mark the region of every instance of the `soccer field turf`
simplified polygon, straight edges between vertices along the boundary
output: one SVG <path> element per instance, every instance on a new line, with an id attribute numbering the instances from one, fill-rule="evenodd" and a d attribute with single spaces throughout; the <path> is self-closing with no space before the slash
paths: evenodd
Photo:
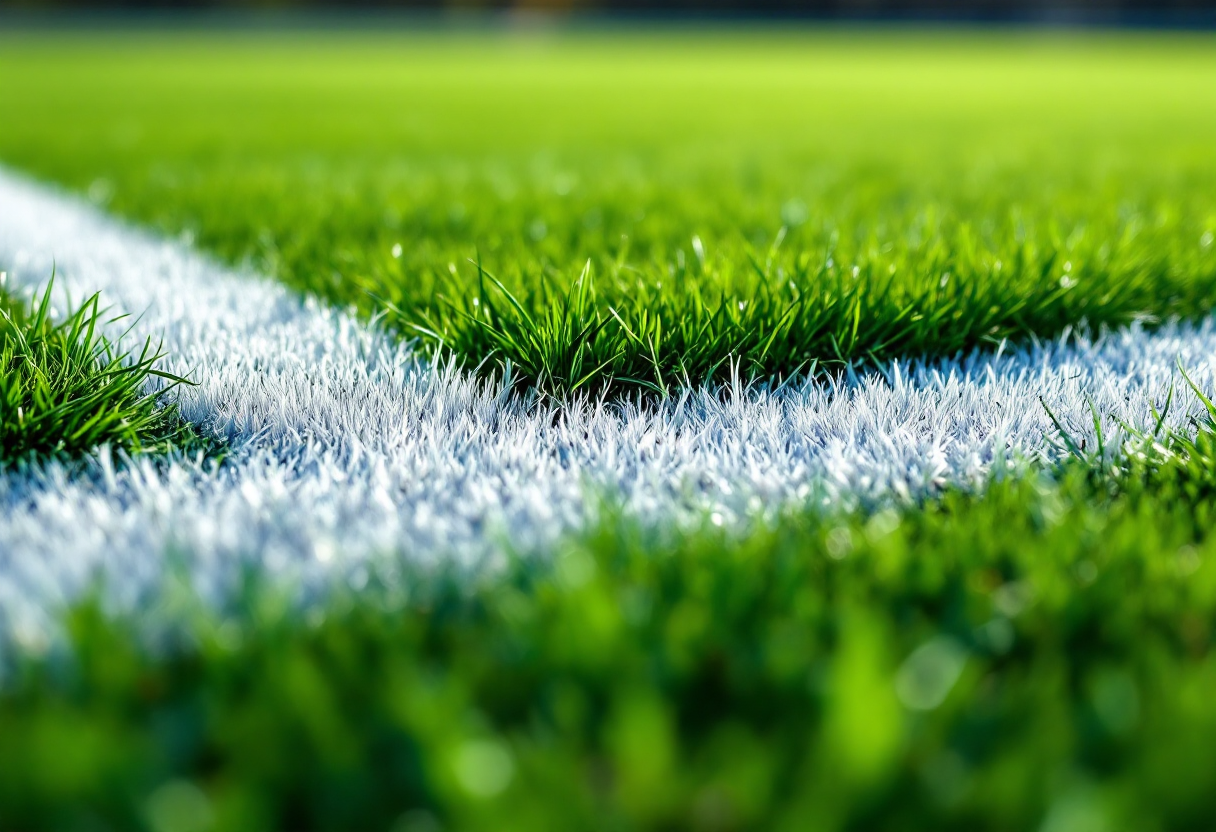
<path id="1" fill-rule="evenodd" d="M 684 33 L 485 36 L 152 35 L 8 40 L 0 60 L 11 127 L 0 136 L 0 151 L 9 162 L 78 188 L 120 213 L 188 238 L 228 260 L 250 261 L 295 287 L 368 311 L 390 309 L 390 322 L 431 348 L 444 343 L 469 365 L 492 370 L 511 360 L 516 378 L 557 395 L 607 386 L 663 389 L 729 375 L 732 356 L 745 375 L 784 376 L 844 360 L 952 353 L 1008 337 L 1051 336 L 1072 325 L 1122 325 L 1140 317 L 1194 316 L 1211 307 L 1216 275 L 1216 174 L 1210 148 L 1216 140 L 1216 63 L 1208 36 L 865 35 Z"/>
<path id="2" fill-rule="evenodd" d="M 0 269 L 6 269 L 0 496 L 0 827 L 22 829 L 1142 829 L 1201 829 L 1214 810 L 1216 565 L 1212 561 L 1216 257 L 1216 45 L 1210 35 L 628 29 L 578 32 L 0 33 Z M 38 321 L 33 291 L 56 269 L 55 328 Z M 164 355 L 115 375 L 114 356 L 148 340 Z M 96 291 L 107 309 L 66 317 Z"/>

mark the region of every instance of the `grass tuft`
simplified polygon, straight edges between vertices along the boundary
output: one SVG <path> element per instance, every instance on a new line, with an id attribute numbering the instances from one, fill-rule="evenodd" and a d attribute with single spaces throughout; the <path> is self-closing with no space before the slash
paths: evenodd
<path id="1" fill-rule="evenodd" d="M 138 354 L 126 353 L 100 333 L 104 323 L 99 295 L 93 295 L 60 320 L 52 320 L 52 279 L 39 300 L 30 309 L 0 288 L 0 464 L 11 464 L 40 460 L 77 458 L 104 446 L 112 452 L 160 453 L 201 443 L 191 427 L 180 418 L 175 404 L 164 404 L 167 391 L 189 381 L 155 367 L 165 354 L 147 339 Z M 155 380 L 167 382 L 150 390 L 150 382 Z"/>
<path id="2" fill-rule="evenodd" d="M 627 394 L 640 389 L 665 395 L 681 384 L 728 380 L 737 373 L 747 380 L 780 380 L 796 374 L 916 355 L 943 355 L 1077 329 L 1089 330 L 1205 314 L 1216 301 L 1216 261 L 1175 270 L 1155 250 L 1163 241 L 1131 243 L 1099 253 L 1074 244 L 1073 253 L 996 234 L 979 249 L 964 226 L 953 238 L 945 231 L 924 250 L 907 244 L 894 254 L 846 249 L 832 253 L 803 251 L 780 258 L 775 248 L 763 259 L 750 250 L 733 254 L 747 264 L 740 274 L 731 263 L 689 265 L 682 259 L 663 270 L 610 269 L 606 279 L 595 281 L 590 259 L 573 280 L 550 274 L 517 277 L 512 289 L 474 260 L 475 280 L 453 277 L 443 283 L 434 302 L 388 303 L 390 316 L 402 329 L 420 334 L 427 349 L 448 349 L 479 370 L 510 370 L 513 378 L 559 400 L 585 392 Z"/>

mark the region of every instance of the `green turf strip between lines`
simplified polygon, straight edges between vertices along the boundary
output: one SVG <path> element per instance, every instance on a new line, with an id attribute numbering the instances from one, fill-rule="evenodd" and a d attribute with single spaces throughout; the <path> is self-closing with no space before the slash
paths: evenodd
<path id="1" fill-rule="evenodd" d="M 1206 314 L 1216 299 L 1216 55 L 1210 35 L 1087 35 L 1068 38 L 1020 33 L 759 32 L 632 32 L 519 36 L 487 34 L 22 34 L 3 43 L 0 72 L 10 119 L 0 137 L 0 159 L 79 188 L 120 213 L 190 239 L 231 261 L 247 260 L 301 289 L 376 313 L 431 350 L 450 347 L 470 365 L 494 371 L 510 361 L 514 377 L 556 395 L 611 386 L 622 392 L 728 377 L 733 360 L 744 375 L 782 376 L 844 361 L 937 354 L 1062 330 Z"/>

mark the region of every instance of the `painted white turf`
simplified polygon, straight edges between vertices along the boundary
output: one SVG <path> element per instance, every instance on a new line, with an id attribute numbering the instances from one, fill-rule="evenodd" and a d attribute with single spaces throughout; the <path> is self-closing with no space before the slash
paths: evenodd
<path id="1" fill-rule="evenodd" d="M 184 460 L 157 467 L 147 462 L 72 478 L 55 465 L 33 474 L 0 474 L 0 629 L 31 645 L 43 637 L 61 606 L 99 585 L 111 609 L 151 611 L 163 601 L 165 580 L 175 575 L 210 603 L 223 603 L 250 565 L 305 597 L 340 581 L 361 583 L 371 567 L 390 575 L 394 562 L 452 560 L 474 567 L 494 560 L 508 543 L 520 552 L 543 554 L 561 534 L 594 521 L 598 497 L 605 497 L 646 522 L 739 524 L 749 517 L 809 502 L 842 505 L 917 498 L 949 484 L 977 486 L 999 472 L 1056 455 L 1051 424 L 1039 398 L 1092 443 L 1088 396 L 1112 433 L 1119 418 L 1139 427 L 1151 424 L 1150 403 L 1162 404 L 1180 356 L 1196 381 L 1211 390 L 1216 333 L 1213 322 L 1115 333 L 1094 343 L 1056 342 L 994 356 L 977 354 L 950 361 L 904 363 L 835 384 L 811 382 L 783 390 L 701 389 L 651 408 L 590 406 L 560 415 L 530 407 L 449 367 L 433 367 L 388 336 L 349 314 L 306 301 L 272 281 L 224 268 L 188 248 L 126 226 L 77 199 L 0 169 L 0 263 L 13 287 L 36 287 L 57 268 L 57 285 L 77 301 L 100 289 L 111 308 L 139 316 L 128 342 L 164 338 L 168 368 L 198 382 L 179 394 L 187 418 L 230 437 L 234 458 L 216 472 Z M 1181 389 L 1168 423 L 1184 427 L 1194 398 Z"/>

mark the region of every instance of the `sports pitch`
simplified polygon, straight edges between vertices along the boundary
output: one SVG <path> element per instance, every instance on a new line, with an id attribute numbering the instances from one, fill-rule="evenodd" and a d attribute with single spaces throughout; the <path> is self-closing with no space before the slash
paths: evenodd
<path id="1" fill-rule="evenodd" d="M 0 828 L 75 830 L 854 829 L 1165 830 L 1202 828 L 1216 807 L 1216 536 L 1216 44 L 1210 34 L 626 28 L 587 30 L 355 32 L 11 32 L 0 34 L 0 363 Z"/>

